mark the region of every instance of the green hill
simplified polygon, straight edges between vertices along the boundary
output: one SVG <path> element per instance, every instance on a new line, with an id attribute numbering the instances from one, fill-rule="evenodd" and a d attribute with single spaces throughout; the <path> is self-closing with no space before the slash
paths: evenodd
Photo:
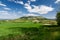
<path id="1" fill-rule="evenodd" d="M 47 19 L 47 18 L 40 16 L 22 16 L 24 17 L 20 17 L 20 19 L 31 19 L 29 20 L 33 19 L 37 19 L 40 20 Z"/>

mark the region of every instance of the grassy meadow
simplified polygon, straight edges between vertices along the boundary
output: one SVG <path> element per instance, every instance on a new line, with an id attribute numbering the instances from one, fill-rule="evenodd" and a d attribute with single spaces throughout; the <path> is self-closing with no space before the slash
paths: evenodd
<path id="1" fill-rule="evenodd" d="M 30 21 L 29 19 L 29 21 L 23 20 L 1 20 L 0 23 L 0 40 L 60 40 L 59 36 L 60 38 L 60 27 L 56 25 L 43 25 L 43 23 L 39 22 L 40 23 Z M 49 20 L 49 22 L 50 22 L 50 21 Z M 45 22 L 44 21 L 44 23 L 45 23 Z M 48 22 L 47 21 L 47 23 L 48 23 Z"/>

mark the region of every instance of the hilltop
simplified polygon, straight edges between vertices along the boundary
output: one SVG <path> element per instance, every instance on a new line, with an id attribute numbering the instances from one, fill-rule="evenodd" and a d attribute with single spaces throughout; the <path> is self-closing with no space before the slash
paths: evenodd
<path id="1" fill-rule="evenodd" d="M 20 19 L 42 19 L 40 20 L 44 19 L 48 19 L 47 18 L 40 16 L 22 16 L 24 17 L 20 17 Z"/>

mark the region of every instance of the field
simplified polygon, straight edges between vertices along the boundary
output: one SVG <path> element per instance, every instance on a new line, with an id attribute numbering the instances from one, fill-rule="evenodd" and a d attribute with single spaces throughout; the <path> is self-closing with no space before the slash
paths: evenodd
<path id="1" fill-rule="evenodd" d="M 43 25 L 42 23 L 38 23 L 28 22 L 1 22 L 0 25 L 0 40 L 60 40 L 59 36 L 60 38 L 60 27 L 56 25 Z"/>
<path id="2" fill-rule="evenodd" d="M 39 27 L 41 25 L 37 23 L 38 24 L 30 23 L 32 22 L 27 23 L 29 22 L 21 23 L 13 23 L 9 22 L 11 23 L 7 22 L 9 23 L 5 22 L 7 23 L 4 22 L 0 24 L 0 35 L 6 35 L 10 33 L 11 33 L 9 29 L 7 28 L 12 28 L 19 27 L 26 28 L 35 27 Z"/>

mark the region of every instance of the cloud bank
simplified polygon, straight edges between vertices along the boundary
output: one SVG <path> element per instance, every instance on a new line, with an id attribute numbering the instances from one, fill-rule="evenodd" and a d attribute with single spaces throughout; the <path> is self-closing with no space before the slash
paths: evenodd
<path id="1" fill-rule="evenodd" d="M 56 0 L 55 3 L 60 3 L 60 0 Z"/>
<path id="2" fill-rule="evenodd" d="M 18 3 L 24 5 L 24 8 L 27 9 L 28 12 L 31 13 L 35 13 L 42 14 L 46 14 L 54 10 L 54 9 L 55 8 L 44 5 L 40 5 L 36 6 L 34 5 L 30 5 L 32 1 L 33 2 L 36 2 L 38 0 L 27 0 L 28 3 L 24 3 L 22 0 L 20 1 L 17 0 L 16 2 L 15 0 L 12 2 Z M 9 0 L 11 1 L 13 0 Z M 31 7 L 33 6 L 33 8 Z"/>

